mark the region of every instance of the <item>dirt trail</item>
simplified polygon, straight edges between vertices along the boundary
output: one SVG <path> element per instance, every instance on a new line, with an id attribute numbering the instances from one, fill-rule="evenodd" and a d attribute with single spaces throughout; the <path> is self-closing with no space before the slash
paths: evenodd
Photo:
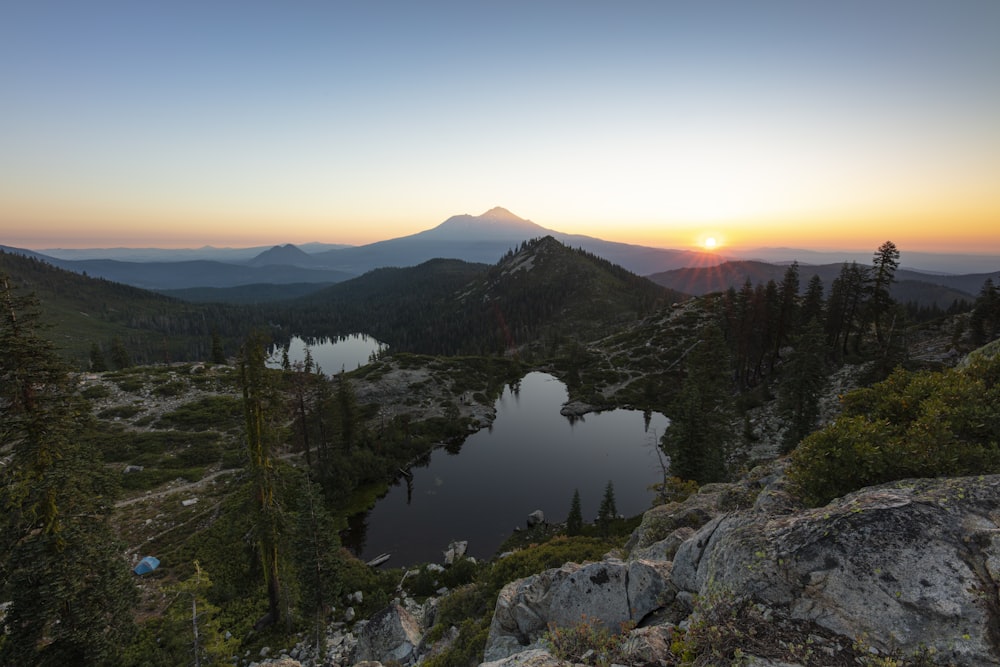
<path id="1" fill-rule="evenodd" d="M 115 509 L 132 505 L 140 502 L 164 497 L 176 493 L 190 492 L 203 486 L 215 479 L 223 475 L 235 473 L 242 470 L 238 468 L 227 469 L 219 470 L 209 474 L 194 482 L 189 482 L 157 491 L 149 492 L 139 496 L 119 501 L 115 503 Z"/>

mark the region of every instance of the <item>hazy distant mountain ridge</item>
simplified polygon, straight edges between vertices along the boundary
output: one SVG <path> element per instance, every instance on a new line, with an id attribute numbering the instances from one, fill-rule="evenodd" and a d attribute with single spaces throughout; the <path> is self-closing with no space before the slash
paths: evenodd
<path id="1" fill-rule="evenodd" d="M 902 248 L 901 267 L 907 269 L 923 273 L 965 274 L 982 274 L 1000 271 L 1000 257 L 993 255 L 983 255 L 959 253 L 941 253 L 912 251 Z M 789 264 L 794 260 L 803 265 L 822 265 L 854 261 L 863 265 L 870 265 L 872 258 L 872 252 L 855 251 L 819 251 L 794 248 L 776 247 L 778 248 L 757 248 L 735 252 L 739 259 L 760 261 L 775 264 Z M 730 257 L 726 259 L 737 259 L 737 257 Z"/>
<path id="2" fill-rule="evenodd" d="M 202 287 L 223 288 L 253 284 L 334 283 L 378 268 L 415 266 L 439 258 L 491 265 L 525 241 L 550 236 L 571 248 L 580 248 L 640 275 L 651 276 L 660 283 L 691 294 L 715 291 L 746 278 L 742 274 L 723 278 L 704 269 L 729 262 L 737 268 L 722 266 L 717 272 L 745 273 L 754 260 L 733 260 L 725 254 L 658 248 L 609 241 L 580 234 L 567 234 L 548 229 L 498 206 L 478 215 L 458 214 L 432 228 L 418 233 L 359 246 L 337 246 L 309 243 L 308 249 L 290 244 L 255 249 L 205 248 L 195 250 L 111 249 L 115 257 L 149 257 L 158 261 L 118 261 L 93 258 L 97 250 L 66 250 L 50 257 L 51 263 L 66 269 L 150 289 L 166 290 Z M 979 289 L 967 280 L 951 281 L 941 274 L 957 267 L 968 267 L 968 272 L 979 274 L 1000 269 L 1000 257 L 912 253 L 903 248 L 902 267 L 920 266 L 935 273 L 920 273 L 918 279 L 967 292 Z M 871 254 L 821 252 L 783 248 L 760 248 L 743 252 L 762 261 L 748 275 L 779 279 L 783 269 L 774 267 L 798 260 L 807 274 L 805 266 L 838 266 L 846 260 L 870 264 Z M 166 257 L 184 259 L 187 263 L 162 260 Z M 663 273 L 680 270 L 684 273 L 667 277 Z M 226 257 L 225 261 L 202 259 L 209 257 Z"/>
<path id="3" fill-rule="evenodd" d="M 688 267 L 649 275 L 650 280 L 662 286 L 696 296 L 714 292 L 720 292 L 732 287 L 738 289 L 748 280 L 754 285 L 767 283 L 771 279 L 779 284 L 788 266 L 768 263 L 761 261 L 729 261 L 713 267 Z M 1000 271 L 981 274 L 951 275 L 929 274 L 901 268 L 897 270 L 891 291 L 894 298 L 903 303 L 911 301 L 946 308 L 955 300 L 973 300 L 988 277 L 1000 282 Z M 809 280 L 815 274 L 822 279 L 828 294 L 832 281 L 838 277 L 845 262 L 835 264 L 815 265 L 799 265 L 800 289 L 804 291 Z M 858 262 L 862 267 L 869 264 Z"/>
<path id="4" fill-rule="evenodd" d="M 251 259 L 248 263 L 251 266 L 287 266 L 303 268 L 318 268 L 320 264 L 313 255 L 308 254 L 291 243 L 279 246 L 275 246 L 263 252 Z"/>
<path id="5" fill-rule="evenodd" d="M 495 207 L 478 216 L 466 214 L 453 216 L 434 228 L 415 234 L 361 246 L 319 253 L 324 266 L 359 273 L 385 266 L 412 266 L 434 258 L 457 258 L 465 261 L 492 264 L 498 261 L 504 254 L 524 241 L 549 236 L 568 246 L 585 250 L 641 275 L 685 266 L 715 264 L 723 260 L 714 254 L 655 248 L 614 242 L 583 235 L 560 233 L 524 219 L 502 207 Z"/>

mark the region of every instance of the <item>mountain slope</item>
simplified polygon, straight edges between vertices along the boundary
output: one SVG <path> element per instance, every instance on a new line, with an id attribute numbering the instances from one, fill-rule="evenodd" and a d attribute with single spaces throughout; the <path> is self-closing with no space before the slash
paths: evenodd
<path id="1" fill-rule="evenodd" d="M 51 327 L 47 334 L 67 359 L 82 368 L 87 368 L 91 346 L 96 344 L 107 355 L 114 338 L 123 342 L 134 362 L 143 363 L 171 360 L 207 359 L 213 330 L 232 340 L 240 338 L 256 324 L 266 322 L 265 318 L 244 308 L 189 304 L 166 296 L 127 285 L 81 275 L 57 267 L 38 258 L 0 251 L 0 272 L 8 275 L 15 290 L 24 293 L 34 293 L 40 302 L 43 321 Z"/>
<path id="2" fill-rule="evenodd" d="M 230 287 L 258 283 L 283 284 L 309 282 L 331 283 L 347 279 L 351 274 L 327 268 L 304 268 L 296 266 L 249 266 L 202 260 L 175 262 L 124 262 L 113 260 L 62 260 L 54 258 L 44 258 L 51 264 L 70 271 L 148 289 L 180 289 L 196 287 Z"/>
<path id="3" fill-rule="evenodd" d="M 380 269 L 288 304 L 286 316 L 293 329 L 308 337 L 364 331 L 389 344 L 393 350 L 438 354 L 503 352 L 547 339 L 589 340 L 625 322 L 634 321 L 658 306 L 681 297 L 596 256 L 566 247 L 551 236 L 523 243 L 516 253 L 512 249 L 494 266 L 438 259 L 414 267 Z"/>
<path id="4" fill-rule="evenodd" d="M 779 283 L 788 266 L 771 264 L 759 261 L 731 261 L 712 267 L 690 267 L 654 274 L 648 278 L 660 285 L 694 295 L 724 291 L 730 287 L 739 288 L 748 278 L 753 284 L 766 283 L 769 279 Z M 995 283 L 1000 277 L 1000 273 L 956 276 L 929 274 L 900 268 L 895 275 L 896 281 L 892 289 L 893 298 L 903 303 L 913 302 L 919 305 L 947 308 L 955 300 L 973 300 L 986 279 L 992 277 Z M 816 274 L 822 279 L 827 293 L 834 279 L 838 278 L 844 263 L 799 267 L 800 289 L 804 290 L 810 278 Z"/>
<path id="5" fill-rule="evenodd" d="M 527 240 L 550 236 L 571 247 L 580 248 L 640 275 L 686 266 L 717 264 L 720 260 L 715 255 L 685 251 L 661 249 L 607 241 L 583 235 L 565 234 L 545 228 L 498 206 L 478 216 L 464 215 L 454 216 L 435 227 L 412 235 L 361 246 L 318 253 L 314 256 L 327 267 L 358 273 L 385 266 L 412 266 L 434 258 L 443 257 L 490 264 L 496 263 L 508 251 Z"/>
<path id="6" fill-rule="evenodd" d="M 256 267 L 271 266 L 284 266 L 304 268 L 316 268 L 318 264 L 316 259 L 292 244 L 286 244 L 282 246 L 275 246 L 248 260 L 247 265 Z"/>

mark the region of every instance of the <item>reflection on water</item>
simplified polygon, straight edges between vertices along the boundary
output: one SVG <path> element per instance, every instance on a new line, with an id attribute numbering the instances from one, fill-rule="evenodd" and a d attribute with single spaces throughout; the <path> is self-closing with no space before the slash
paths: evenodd
<path id="1" fill-rule="evenodd" d="M 304 339 L 299 337 L 292 337 L 287 348 L 289 363 L 304 363 L 307 347 L 315 365 L 328 375 L 334 375 L 342 371 L 351 371 L 368 363 L 374 355 L 384 350 L 386 346 L 374 338 L 363 334 L 354 334 L 337 338 Z M 270 350 L 268 365 L 273 368 L 280 367 L 282 362 L 282 347 L 275 347 Z"/>
<path id="2" fill-rule="evenodd" d="M 618 512 L 627 515 L 639 514 L 650 506 L 654 495 L 647 488 L 663 478 L 655 447 L 669 421 L 663 415 L 632 410 L 617 410 L 568 419 L 558 412 L 567 399 L 566 386 L 548 374 L 530 373 L 516 387 L 507 389 L 497 403 L 497 418 L 492 428 L 468 436 L 457 455 L 436 449 L 423 465 L 412 467 L 369 512 L 354 517 L 343 542 L 366 560 L 385 552 L 393 553 L 389 564 L 396 567 L 425 561 L 440 562 L 447 545 L 454 540 L 468 540 L 470 556 L 489 559 L 515 527 L 524 526 L 527 515 L 540 508 L 551 523 L 565 521 L 574 489 L 579 489 L 584 518 L 589 521 L 595 519 L 607 481 L 613 481 Z"/>

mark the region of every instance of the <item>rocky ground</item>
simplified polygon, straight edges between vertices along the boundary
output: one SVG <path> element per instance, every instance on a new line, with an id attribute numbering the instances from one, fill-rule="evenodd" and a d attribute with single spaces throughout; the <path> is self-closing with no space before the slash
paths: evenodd
<path id="1" fill-rule="evenodd" d="M 626 664 L 675 664 L 672 642 L 682 636 L 696 641 L 707 623 L 697 601 L 726 594 L 734 605 L 754 601 L 735 610 L 749 625 L 730 627 L 724 619 L 709 620 L 725 632 L 757 632 L 785 649 L 759 648 L 756 665 L 814 665 L 857 664 L 859 654 L 887 656 L 902 649 L 912 653 L 930 645 L 942 664 L 1000 664 L 996 638 L 1000 551 L 996 480 L 970 480 L 960 488 L 880 489 L 848 500 L 817 515 L 792 506 L 783 491 L 780 467 L 762 467 L 737 484 L 708 486 L 688 501 L 650 510 L 624 553 L 590 565 L 569 565 L 530 581 L 511 582 L 498 604 L 486 657 L 500 664 L 564 664 L 542 639 L 549 622 L 569 610 L 607 614 L 607 624 L 638 623 L 615 658 Z M 272 650 L 241 656 L 241 664 L 346 665 L 364 661 L 409 665 L 439 650 L 458 630 L 431 644 L 423 642 L 439 599 L 417 602 L 400 591 L 400 596 L 377 617 L 331 624 L 319 650 L 315 638 L 305 638 L 286 651 Z M 474 428 L 488 427 L 495 417 L 492 398 L 483 392 L 459 388 L 456 370 L 389 360 L 375 373 L 351 381 L 358 401 L 380 405 L 379 419 L 397 416 L 463 418 Z M 227 491 L 231 471 L 215 467 L 198 480 L 174 479 L 155 489 L 131 495 L 118 503 L 118 519 L 130 539 L 130 552 L 137 560 L 146 544 L 208 521 Z M 233 392 L 232 383 L 211 381 L 211 375 L 231 372 L 225 368 L 182 364 L 163 370 L 157 381 L 135 388 L 104 375 L 83 375 L 82 388 L 103 387 L 96 411 L 134 404 L 140 411 L 123 421 L 128 429 L 147 430 L 159 417 L 200 398 Z M 770 403 L 752 411 L 751 425 L 756 437 L 750 460 L 773 460 L 782 433 Z M 956 360 L 951 327 L 923 335 L 914 349 L 925 362 L 951 366 Z M 820 537 L 861 518 L 881 521 L 859 531 L 866 535 L 885 535 L 876 558 L 868 544 L 855 544 L 848 550 Z M 824 422 L 839 411 L 839 396 L 856 386 L 865 369 L 847 365 L 832 376 L 823 404 Z M 899 526 L 912 526 L 918 519 L 953 528 L 946 536 L 925 538 L 915 529 L 897 536 Z M 963 590 L 945 587 L 949 567 L 962 569 Z M 859 620 L 857 607 L 880 599 L 879 611 Z M 940 573 L 914 582 L 906 568 Z M 156 388 L 175 383 L 187 385 L 176 395 Z M 592 406 L 579 401 L 568 408 L 585 412 Z M 760 581 L 775 594 L 761 596 Z"/>
<path id="2" fill-rule="evenodd" d="M 683 662 L 685 652 L 703 656 L 701 664 L 744 664 L 765 667 L 860 665 L 1000 665 L 1000 476 L 907 481 L 860 490 L 819 509 L 802 508 L 786 491 L 781 462 L 759 468 L 737 483 L 708 485 L 686 500 L 649 510 L 623 552 L 597 562 L 565 565 L 506 585 L 496 604 L 484 659 L 497 667 L 574 664 L 671 665 Z M 458 633 L 456 628 L 436 642 L 424 642 L 439 600 L 432 598 L 421 604 L 402 595 L 371 619 L 328 627 L 325 652 L 320 657 L 314 641 L 305 639 L 274 658 L 270 649 L 244 659 L 252 665 L 314 666 L 371 663 L 413 665 L 441 650 Z M 605 628 L 626 633 L 588 646 L 550 628 L 580 626 L 581 619 L 594 631 Z"/>

